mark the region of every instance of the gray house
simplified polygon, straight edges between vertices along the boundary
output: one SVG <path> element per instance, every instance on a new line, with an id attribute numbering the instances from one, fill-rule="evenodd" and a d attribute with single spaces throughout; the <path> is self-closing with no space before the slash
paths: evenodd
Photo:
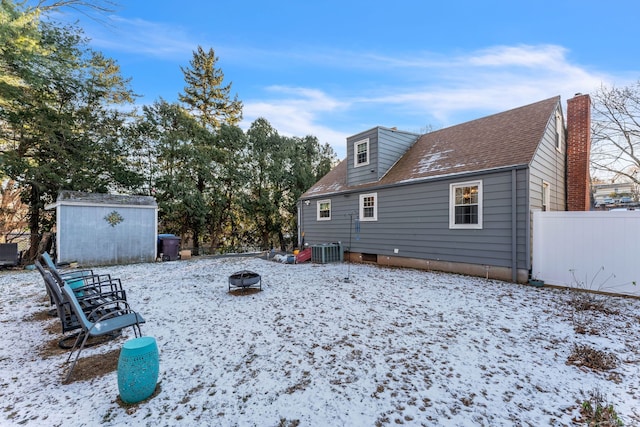
<path id="1" fill-rule="evenodd" d="M 100 265 L 123 264 L 154 261 L 156 257 L 157 237 L 157 205 L 154 197 L 142 196 L 133 196 L 63 191 L 58 195 L 56 203 L 45 207 L 49 209 L 56 208 L 56 244 L 57 262 L 77 262 L 81 265 Z"/>
<path id="2" fill-rule="evenodd" d="M 588 201 L 588 174 L 590 103 L 588 95 L 577 95 L 568 102 L 567 128 L 559 96 L 504 112 L 422 135 L 405 132 L 392 128 L 377 127 L 347 138 L 347 157 L 331 171 L 301 196 L 298 207 L 300 240 L 309 245 L 340 242 L 350 260 L 454 272 L 517 281 L 527 281 L 531 263 L 532 212 L 538 210 L 589 210 L 582 202 Z"/>

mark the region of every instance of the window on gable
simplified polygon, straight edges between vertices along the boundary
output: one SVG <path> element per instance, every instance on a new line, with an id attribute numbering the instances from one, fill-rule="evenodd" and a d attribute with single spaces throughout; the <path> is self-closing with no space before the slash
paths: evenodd
<path id="1" fill-rule="evenodd" d="M 331 200 L 321 200 L 317 202 L 317 221 L 331 220 Z"/>
<path id="2" fill-rule="evenodd" d="M 564 133 L 564 129 L 562 117 L 560 113 L 556 111 L 556 137 L 555 146 L 558 151 L 561 151 L 562 143 L 562 138 Z"/>
<path id="3" fill-rule="evenodd" d="M 550 185 L 547 181 L 543 181 L 542 186 L 542 211 L 549 211 L 550 209 Z"/>
<path id="4" fill-rule="evenodd" d="M 360 206 L 359 217 L 360 221 L 377 221 L 377 193 L 361 194 L 360 197 Z"/>
<path id="5" fill-rule="evenodd" d="M 369 145 L 369 138 L 363 140 L 355 142 L 354 145 L 354 167 L 364 166 L 369 164 L 369 152 L 370 154 Z"/>
<path id="6" fill-rule="evenodd" d="M 450 228 L 455 229 L 461 229 L 465 228 L 472 229 L 482 229 L 482 181 L 471 181 L 462 183 L 450 184 Z"/>

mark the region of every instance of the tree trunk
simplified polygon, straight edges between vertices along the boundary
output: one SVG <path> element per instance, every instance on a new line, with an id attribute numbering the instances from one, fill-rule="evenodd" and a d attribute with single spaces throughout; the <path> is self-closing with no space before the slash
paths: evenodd
<path id="1" fill-rule="evenodd" d="M 200 239 L 199 234 L 199 229 L 198 227 L 194 227 L 192 228 L 193 242 L 193 248 L 192 255 L 197 256 L 199 255 L 199 249 L 200 245 L 199 241 Z"/>
<path id="2" fill-rule="evenodd" d="M 270 240 L 269 238 L 269 234 L 265 227 L 262 231 L 261 235 L 261 239 L 262 243 L 261 244 L 262 248 L 260 249 L 265 250 L 270 250 L 271 248 Z"/>
<path id="3" fill-rule="evenodd" d="M 40 234 L 40 206 L 39 193 L 36 187 L 32 185 L 30 190 L 29 203 L 29 219 L 30 241 L 30 245 L 26 261 L 29 263 L 33 262 L 37 257 L 41 237 Z"/>

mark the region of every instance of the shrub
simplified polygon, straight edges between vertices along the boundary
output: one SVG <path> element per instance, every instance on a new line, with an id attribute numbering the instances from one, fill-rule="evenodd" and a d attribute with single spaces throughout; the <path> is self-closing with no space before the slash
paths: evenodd
<path id="1" fill-rule="evenodd" d="M 580 411 L 580 414 L 582 418 L 580 421 L 584 422 L 590 427 L 600 426 L 602 427 L 623 426 L 623 423 L 615 411 L 613 404 L 607 403 L 605 398 L 599 390 L 596 389 L 591 391 L 588 399 L 583 401 Z"/>

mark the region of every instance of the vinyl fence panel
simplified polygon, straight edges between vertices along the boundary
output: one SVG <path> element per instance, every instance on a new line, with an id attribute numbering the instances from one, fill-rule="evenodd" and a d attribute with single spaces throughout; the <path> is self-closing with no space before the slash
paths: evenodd
<path id="1" fill-rule="evenodd" d="M 547 284 L 629 295 L 640 296 L 640 211 L 597 211 L 593 212 L 534 212 L 533 221 L 532 278 L 544 280 Z"/>

